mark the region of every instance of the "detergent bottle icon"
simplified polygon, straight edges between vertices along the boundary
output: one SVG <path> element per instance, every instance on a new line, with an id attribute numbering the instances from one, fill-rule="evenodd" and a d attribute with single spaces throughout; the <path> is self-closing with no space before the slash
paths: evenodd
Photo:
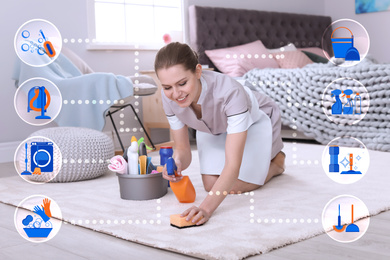
<path id="1" fill-rule="evenodd" d="M 31 88 L 28 93 L 28 103 L 27 112 L 29 112 L 32 110 L 37 112 L 41 112 L 41 115 L 36 116 L 35 119 L 51 119 L 51 117 L 44 114 L 47 112 L 47 108 L 49 107 L 51 101 L 51 97 L 49 92 L 48 91 L 44 86 L 36 86 L 32 88 Z"/>
<path id="2" fill-rule="evenodd" d="M 362 106 L 361 97 L 359 93 L 356 93 L 354 100 L 355 106 L 355 114 L 359 114 L 359 116 L 362 112 Z"/>

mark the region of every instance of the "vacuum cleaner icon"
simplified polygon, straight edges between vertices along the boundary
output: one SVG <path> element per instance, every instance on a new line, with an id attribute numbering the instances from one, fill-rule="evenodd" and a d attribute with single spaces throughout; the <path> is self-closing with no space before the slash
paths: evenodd
<path id="1" fill-rule="evenodd" d="M 44 114 L 47 112 L 47 108 L 49 107 L 51 101 L 51 97 L 49 92 L 48 91 L 44 86 L 36 86 L 32 88 L 31 88 L 28 93 L 28 103 L 27 112 L 34 111 L 41 112 L 41 115 L 35 117 L 35 119 L 51 119 L 51 117 Z"/>

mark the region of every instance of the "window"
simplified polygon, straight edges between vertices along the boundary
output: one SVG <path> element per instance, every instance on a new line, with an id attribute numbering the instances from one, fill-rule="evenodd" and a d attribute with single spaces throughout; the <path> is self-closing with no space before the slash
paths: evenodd
<path id="1" fill-rule="evenodd" d="M 95 45 L 115 46 L 120 46 L 146 48 L 159 48 L 164 44 L 163 35 L 169 34 L 173 41 L 182 41 L 183 35 L 182 0 L 91 0 L 94 12 L 90 18 L 91 22 L 94 26 L 90 27 L 91 33 L 95 41 Z"/>

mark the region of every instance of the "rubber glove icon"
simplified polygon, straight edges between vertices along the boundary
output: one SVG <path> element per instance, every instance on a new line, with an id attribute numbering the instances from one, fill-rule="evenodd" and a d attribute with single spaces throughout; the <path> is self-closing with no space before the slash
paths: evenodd
<path id="1" fill-rule="evenodd" d="M 50 209 L 50 205 L 51 201 L 49 199 L 45 198 L 43 201 L 43 205 L 41 205 L 44 210 L 45 214 L 50 218 L 52 217 Z"/>
<path id="2" fill-rule="evenodd" d="M 41 216 L 41 217 L 44 222 L 47 222 L 49 219 L 50 221 L 50 219 L 41 208 L 38 205 L 34 207 L 34 212 Z"/>

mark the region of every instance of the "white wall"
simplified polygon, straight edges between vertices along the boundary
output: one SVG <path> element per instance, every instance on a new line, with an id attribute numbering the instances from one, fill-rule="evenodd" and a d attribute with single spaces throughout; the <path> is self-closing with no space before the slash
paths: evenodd
<path id="1" fill-rule="evenodd" d="M 333 21 L 344 18 L 352 19 L 360 23 L 364 26 L 368 33 L 370 38 L 370 47 L 369 54 L 372 54 L 375 59 L 379 62 L 388 63 L 390 62 L 390 53 L 388 50 L 390 39 L 390 33 L 388 27 L 390 24 L 390 11 L 380 12 L 361 14 L 355 14 L 355 0 L 325 0 L 324 3 L 324 15 L 331 16 Z"/>

